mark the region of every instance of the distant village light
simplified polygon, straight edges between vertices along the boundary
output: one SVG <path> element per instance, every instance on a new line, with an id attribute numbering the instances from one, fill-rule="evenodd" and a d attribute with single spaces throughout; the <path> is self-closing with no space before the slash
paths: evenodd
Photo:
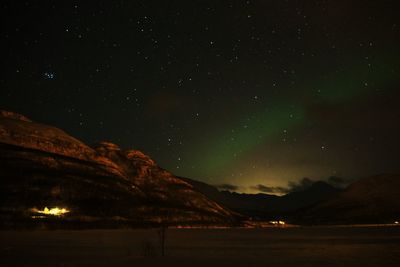
<path id="1" fill-rule="evenodd" d="M 64 208 L 60 208 L 56 207 L 52 208 L 48 209 L 50 208 L 45 207 L 43 210 L 33 209 L 34 212 L 46 215 L 59 216 L 63 215 L 70 212 L 68 209 Z"/>
<path id="2" fill-rule="evenodd" d="M 282 226 L 286 224 L 284 221 L 279 220 L 277 221 L 270 221 L 269 223 L 273 225 L 281 225 Z"/>

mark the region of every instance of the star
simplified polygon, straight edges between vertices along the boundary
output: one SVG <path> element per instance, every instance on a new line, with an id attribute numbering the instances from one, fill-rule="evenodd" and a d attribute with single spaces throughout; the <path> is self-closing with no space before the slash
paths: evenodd
<path id="1" fill-rule="evenodd" d="M 55 78 L 55 73 L 53 72 L 44 72 L 44 74 L 43 74 L 45 79 L 47 79 L 51 80 Z"/>

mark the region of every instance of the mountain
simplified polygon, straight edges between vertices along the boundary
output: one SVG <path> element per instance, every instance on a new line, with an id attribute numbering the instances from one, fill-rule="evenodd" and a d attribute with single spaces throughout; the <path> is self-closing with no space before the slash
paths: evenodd
<path id="1" fill-rule="evenodd" d="M 265 194 L 248 194 L 226 191 L 220 191 L 215 187 L 208 184 L 187 178 L 181 178 L 195 187 L 194 188 L 203 194 L 209 198 L 226 207 L 241 214 L 251 217 L 264 217 L 267 211 L 268 211 L 268 207 L 272 204 L 274 200 L 279 198 L 278 196 Z"/>
<path id="2" fill-rule="evenodd" d="M 325 182 L 321 181 L 314 182 L 311 186 L 301 190 L 292 192 L 282 196 L 271 195 L 259 193 L 260 194 L 249 194 L 225 191 L 220 191 L 216 188 L 208 184 L 186 178 L 181 178 L 190 183 L 200 192 L 209 198 L 232 210 L 253 218 L 266 219 L 289 218 L 295 220 L 294 215 L 299 211 L 306 208 L 326 200 L 338 194 L 342 190 L 332 186 Z"/>
<path id="3" fill-rule="evenodd" d="M 247 194 L 225 191 L 220 191 L 211 185 L 185 178 L 183 179 L 194 186 L 199 191 L 211 199 L 232 210 L 253 218 L 264 220 L 276 220 L 281 219 L 296 224 L 316 225 L 323 224 L 355 224 L 378 223 L 392 223 L 399 220 L 400 208 L 400 174 L 383 174 L 360 179 L 353 183 L 345 189 L 341 189 L 334 187 L 323 181 L 318 181 L 303 189 L 291 192 L 282 196 L 278 196 L 263 194 Z"/>
<path id="4" fill-rule="evenodd" d="M 305 188 L 280 196 L 264 194 L 248 194 L 224 191 L 202 182 L 176 176 L 159 166 L 148 156 L 137 150 L 125 150 L 110 142 L 101 142 L 92 146 L 87 145 L 57 128 L 32 121 L 22 115 L 6 111 L 0 111 L 0 218 L 2 227 L 14 227 L 40 224 L 61 226 L 63 225 L 97 227 L 108 226 L 153 226 L 162 224 L 181 225 L 238 225 L 247 217 L 264 220 L 284 219 L 294 223 L 311 224 L 389 223 L 399 219 L 400 209 L 400 175 L 388 174 L 369 177 L 358 180 L 344 190 L 336 188 L 325 182 L 318 181 Z M 53 216 L 42 213 L 50 212 L 44 207 L 64 209 L 69 212 L 62 216 Z"/>
<path id="5" fill-rule="evenodd" d="M 396 174 L 383 174 L 360 179 L 349 186 L 346 190 L 327 200 L 320 203 L 309 209 L 304 211 L 302 218 L 304 222 L 317 224 L 324 223 L 346 224 L 351 223 L 392 223 L 399 220 L 400 208 L 400 175 Z"/>
<path id="6" fill-rule="evenodd" d="M 276 204 L 275 209 L 282 212 L 291 212 L 305 208 L 324 201 L 331 198 L 336 196 L 342 189 L 337 188 L 323 181 L 316 181 L 309 186 L 301 190 L 291 192 L 279 198 L 279 200 Z"/>
<path id="7" fill-rule="evenodd" d="M 63 207 L 71 211 L 61 218 L 65 221 L 111 221 L 116 220 L 134 224 L 141 224 L 145 225 L 161 223 L 178 224 L 221 224 L 225 225 L 236 223 L 236 215 L 195 190 L 193 186 L 160 167 L 148 156 L 137 150 L 123 150 L 116 145 L 108 142 L 102 142 L 91 147 L 55 127 L 34 122 L 22 115 L 6 111 L 0 111 L 0 214 L 3 224 L 10 224 L 30 221 L 32 217 L 37 218 L 35 211 L 48 207 Z"/>

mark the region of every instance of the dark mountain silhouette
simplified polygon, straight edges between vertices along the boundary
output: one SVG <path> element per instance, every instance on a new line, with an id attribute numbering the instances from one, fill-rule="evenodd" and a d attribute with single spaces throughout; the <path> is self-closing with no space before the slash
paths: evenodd
<path id="1" fill-rule="evenodd" d="M 351 224 L 358 223 L 362 224 L 369 223 L 392 223 L 400 220 L 399 216 L 400 212 L 400 175 L 396 174 L 384 174 L 360 179 L 344 189 L 334 187 L 326 182 L 320 181 L 314 182 L 309 186 L 282 196 L 278 196 L 265 194 L 245 194 L 227 191 L 219 191 L 214 187 L 201 182 L 191 180 L 186 178 L 185 181 L 189 182 L 199 191 L 211 199 L 230 209 L 250 217 L 265 220 L 270 220 L 283 219 L 296 224 Z"/>
<path id="2" fill-rule="evenodd" d="M 298 191 L 294 191 L 283 196 L 279 198 L 278 202 L 274 208 L 277 210 L 285 212 L 290 212 L 301 209 L 319 203 L 336 196 L 342 190 L 331 185 L 323 181 L 316 181 L 308 187 Z"/>
<path id="3" fill-rule="evenodd" d="M 249 194 L 239 193 L 227 191 L 220 191 L 215 187 L 210 185 L 203 182 L 196 181 L 188 178 L 181 178 L 189 183 L 193 185 L 195 189 L 203 194 L 209 198 L 232 210 L 244 215 L 252 217 L 264 217 L 268 208 L 274 200 L 279 198 L 278 196 L 265 194 Z"/>
<path id="4" fill-rule="evenodd" d="M 317 224 L 324 223 L 338 224 L 359 223 L 392 223 L 399 220 L 400 208 L 400 175 L 396 174 L 384 174 L 363 178 L 353 183 L 344 191 L 335 196 L 324 201 L 305 211 L 300 217 L 304 222 Z"/>
<path id="5" fill-rule="evenodd" d="M 32 208 L 40 209 L 46 207 L 66 207 L 72 211 L 63 218 L 67 221 L 82 220 L 116 220 L 137 223 L 204 224 L 233 224 L 236 220 L 235 214 L 194 190 L 193 186 L 161 168 L 149 157 L 137 150 L 122 150 L 115 144 L 104 142 L 90 147 L 55 127 L 33 122 L 21 115 L 10 112 L 0 111 L 0 214 L 3 223 L 28 220 L 32 215 Z"/>
<path id="6" fill-rule="evenodd" d="M 260 193 L 258 194 L 248 194 L 225 191 L 220 191 L 208 184 L 192 180 L 187 178 L 182 178 L 187 182 L 192 184 L 197 190 L 213 200 L 230 209 L 251 217 L 263 219 L 275 219 L 279 217 L 287 217 L 291 218 L 298 211 L 326 200 L 334 196 L 342 190 L 337 188 L 336 188 L 323 181 L 314 182 L 310 186 L 299 191 L 294 191 L 283 196 L 279 196 Z"/>

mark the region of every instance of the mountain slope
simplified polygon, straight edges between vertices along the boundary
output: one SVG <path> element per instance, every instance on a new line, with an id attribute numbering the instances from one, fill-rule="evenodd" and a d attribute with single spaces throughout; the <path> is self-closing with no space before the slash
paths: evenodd
<path id="1" fill-rule="evenodd" d="M 161 222 L 176 223 L 227 224 L 236 221 L 233 213 L 207 198 L 202 194 L 194 190 L 192 186 L 159 167 L 150 158 L 139 151 L 133 150 L 123 151 L 114 144 L 103 142 L 92 148 L 55 127 L 33 122 L 21 115 L 10 112 L 0 111 L 0 215 L 4 221 L 11 221 L 17 218 L 26 218 L 31 215 L 30 210 L 34 208 L 52 207 L 56 206 L 67 207 L 72 211 L 64 219 L 69 219 L 86 217 L 107 219 L 115 217 L 138 222 Z"/>
<path id="2" fill-rule="evenodd" d="M 326 200 L 340 192 L 341 190 L 321 181 L 315 182 L 311 186 L 300 191 L 295 191 L 283 196 L 270 195 L 266 194 L 249 194 L 224 191 L 220 191 L 216 188 L 208 184 L 192 180 L 187 178 L 182 178 L 186 181 L 192 184 L 197 190 L 213 200 L 232 210 L 248 216 L 264 219 L 289 218 L 293 218 L 297 211 L 298 211 Z"/>
<path id="3" fill-rule="evenodd" d="M 107 142 L 103 142 L 95 146 L 96 151 L 101 155 L 110 159 L 121 167 L 125 176 L 138 188 L 145 194 L 147 202 L 152 203 L 159 203 L 191 212 L 196 211 L 200 211 L 223 217 L 228 217 L 233 214 L 215 202 L 211 201 L 203 195 L 193 189 L 193 186 L 156 165 L 152 159 L 138 150 L 129 150 L 123 151 L 115 145 Z"/>
<path id="4" fill-rule="evenodd" d="M 302 190 L 289 193 L 281 197 L 277 203 L 275 209 L 284 212 L 289 212 L 298 210 L 319 203 L 336 196 L 342 190 L 332 186 L 327 183 L 323 181 L 316 181 L 308 187 Z"/>
<path id="5" fill-rule="evenodd" d="M 224 191 L 220 191 L 215 187 L 210 185 L 203 182 L 196 181 L 188 178 L 181 178 L 194 186 L 195 189 L 203 194 L 209 198 L 226 207 L 241 214 L 252 217 L 264 217 L 269 207 L 273 202 L 274 200 L 279 198 L 278 196 L 265 194 L 243 194 L 234 192 Z"/>
<path id="6" fill-rule="evenodd" d="M 363 178 L 353 183 L 343 192 L 334 197 L 327 200 L 311 208 L 304 213 L 303 219 L 308 222 L 321 223 L 389 223 L 399 219 L 400 209 L 400 175 L 396 174 L 384 174 Z"/>

